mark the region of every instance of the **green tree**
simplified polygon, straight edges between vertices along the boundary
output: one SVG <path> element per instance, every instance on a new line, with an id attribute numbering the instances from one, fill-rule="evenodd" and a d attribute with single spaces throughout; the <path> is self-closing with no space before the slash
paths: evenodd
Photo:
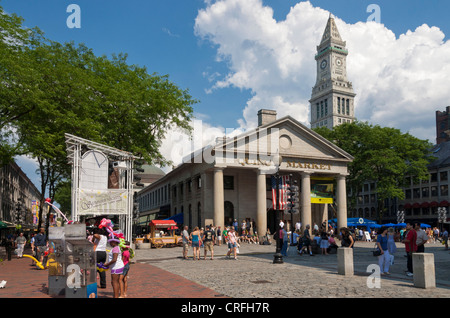
<path id="1" fill-rule="evenodd" d="M 314 130 L 350 154 L 356 159 L 348 165 L 349 175 L 347 179 L 347 187 L 353 194 L 349 203 L 350 208 L 354 207 L 358 196 L 365 182 L 375 182 L 378 205 L 378 220 L 380 221 L 386 209 L 384 200 L 395 198 L 404 199 L 405 176 L 411 175 L 419 179 L 425 179 L 428 175 L 427 166 L 433 158 L 430 151 L 433 145 L 426 140 L 421 140 L 407 133 L 403 133 L 398 129 L 371 125 L 366 122 L 347 123 L 337 126 L 332 130 L 322 127 Z"/>
<path id="2" fill-rule="evenodd" d="M 190 123 L 193 111 L 192 105 L 196 103 L 189 94 L 188 90 L 183 90 L 170 81 L 168 75 L 162 76 L 155 74 L 150 75 L 145 67 L 127 64 L 127 56 L 123 54 L 118 54 L 109 59 L 104 56 L 96 58 L 92 66 L 92 70 L 95 80 L 94 84 L 98 106 L 97 121 L 102 123 L 100 142 L 121 149 L 129 151 L 151 163 L 170 164 L 171 162 L 163 157 L 159 150 L 161 141 L 164 137 L 168 129 L 176 127 L 191 131 Z"/>
<path id="3" fill-rule="evenodd" d="M 60 181 L 56 186 L 55 191 L 54 200 L 59 203 L 61 211 L 66 214 L 70 214 L 72 201 L 71 203 L 71 181 L 68 179 L 67 179 Z"/>
<path id="4" fill-rule="evenodd" d="M 30 91 L 34 98 L 30 100 L 17 99 L 16 104 L 27 103 L 34 110 L 22 116 L 17 122 L 17 134 L 21 143 L 25 148 L 26 152 L 37 160 L 39 173 L 41 178 L 41 198 L 40 202 L 44 202 L 45 194 L 54 199 L 56 185 L 70 176 L 70 167 L 67 163 L 64 133 L 68 132 L 83 137 L 94 136 L 98 138 L 100 124 L 95 121 L 95 109 L 92 105 L 92 99 L 90 93 L 89 73 L 85 66 L 94 56 L 92 52 L 84 46 L 75 47 L 72 43 L 62 45 L 56 42 L 45 40 L 32 50 L 26 51 L 26 58 L 30 63 L 29 78 L 34 84 Z M 40 204 L 39 219 L 41 221 L 44 206 Z"/>
<path id="5" fill-rule="evenodd" d="M 65 138 L 65 133 L 71 134 L 131 152 L 151 163 L 170 164 L 170 160 L 164 159 L 159 150 L 160 143 L 169 129 L 175 127 L 191 131 L 190 122 L 193 112 L 193 106 L 197 101 L 190 96 L 188 90 L 181 89 L 169 80 L 168 75 L 149 74 L 146 68 L 128 64 L 126 54 L 115 55 L 111 58 L 95 56 L 92 50 L 82 44 L 66 43 L 62 44 L 48 39 L 37 29 L 30 30 L 22 29 L 22 19 L 14 15 L 7 15 L 1 10 L 0 27 L 11 27 L 10 33 L 4 32 L 0 55 L 0 121 L 2 132 L 0 143 L 8 152 L 7 158 L 20 151 L 37 159 L 41 183 L 42 203 L 46 193 L 52 198 L 65 187 L 57 185 L 63 181 L 66 185 L 70 180 L 70 168 L 67 164 Z M 14 34 L 17 29 L 17 38 L 13 41 L 8 34 Z M 42 204 L 38 219 L 42 221 Z M 10 136 L 15 136 L 15 141 L 11 142 Z"/>
<path id="6" fill-rule="evenodd" d="M 7 15 L 0 6 L 0 112 L 0 167 L 12 161 L 14 156 L 18 154 L 23 154 L 23 150 L 15 135 L 15 128 L 18 120 L 35 109 L 34 106 L 27 103 L 34 97 L 30 93 L 30 88 L 33 84 L 29 79 L 30 62 L 26 57 L 27 51 L 31 49 L 40 41 L 41 33 L 38 28 L 30 29 L 23 27 L 23 19 L 15 14 Z M 21 102 L 17 103 L 20 98 Z"/>

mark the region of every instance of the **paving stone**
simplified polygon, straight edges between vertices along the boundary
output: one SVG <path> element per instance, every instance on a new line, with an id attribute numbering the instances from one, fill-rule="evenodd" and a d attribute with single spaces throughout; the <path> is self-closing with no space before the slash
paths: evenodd
<path id="1" fill-rule="evenodd" d="M 414 287 L 413 278 L 405 275 L 406 261 L 403 244 L 398 243 L 398 250 L 395 256 L 395 264 L 390 267 L 391 276 L 381 276 L 379 288 L 368 288 L 371 272 L 367 272 L 368 265 L 377 264 L 377 258 L 372 256 L 373 243 L 357 242 L 354 252 L 354 276 L 348 277 L 337 274 L 337 255 L 298 255 L 296 247 L 289 247 L 288 254 L 283 264 L 273 264 L 275 246 L 242 244 L 237 260 L 226 258 L 227 246 L 215 246 L 214 260 L 192 260 L 192 249 L 189 253 L 190 259 L 186 260 L 182 259 L 182 247 L 135 250 L 135 257 L 131 266 L 129 277 L 129 288 L 128 297 L 133 298 L 255 298 L 355 298 L 450 298 L 450 253 L 440 244 L 426 244 L 426 253 L 433 253 L 435 258 L 436 288 L 426 289 Z M 0 290 L 0 298 L 63 298 L 49 296 L 47 287 L 48 281 L 48 272 L 31 266 L 31 260 L 26 258 L 7 261 L 0 252 L 0 256 L 4 261 L 0 263 L 0 280 L 8 281 L 6 288 Z M 109 275 L 107 275 L 107 288 L 98 291 L 99 298 L 113 298 Z"/>

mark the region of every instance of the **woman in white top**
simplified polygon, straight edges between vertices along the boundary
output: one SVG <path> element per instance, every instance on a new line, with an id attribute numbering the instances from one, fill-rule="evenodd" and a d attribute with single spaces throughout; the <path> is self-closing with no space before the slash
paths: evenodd
<path id="1" fill-rule="evenodd" d="M 233 251 L 234 257 L 234 259 L 237 260 L 237 248 L 238 246 L 236 234 L 235 230 L 233 226 L 231 226 L 231 228 L 229 232 L 228 233 L 228 247 L 229 249 L 227 253 L 226 258 L 230 258 L 230 255 Z"/>
<path id="2" fill-rule="evenodd" d="M 96 253 L 97 263 L 105 263 L 106 261 L 106 252 L 107 238 L 104 234 L 104 230 L 102 229 L 94 229 L 93 242 L 94 246 L 94 250 Z M 106 272 L 104 271 L 98 271 L 100 279 L 100 284 L 99 288 L 103 288 L 102 289 L 106 288 Z"/>
<path id="3" fill-rule="evenodd" d="M 103 265 L 109 267 L 110 267 L 111 273 L 111 280 L 114 294 L 114 298 L 119 298 L 121 289 L 123 290 L 122 286 L 123 282 L 120 278 L 120 275 L 123 274 L 124 266 L 122 259 L 122 253 L 120 247 L 118 246 L 120 242 L 118 239 L 115 238 L 108 240 L 108 242 L 112 248 L 108 255 L 108 261 Z"/>

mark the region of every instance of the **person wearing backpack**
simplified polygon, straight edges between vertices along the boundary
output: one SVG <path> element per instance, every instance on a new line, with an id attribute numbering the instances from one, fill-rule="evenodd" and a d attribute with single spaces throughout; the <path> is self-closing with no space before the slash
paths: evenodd
<path id="1" fill-rule="evenodd" d="M 215 235 L 214 231 L 211 230 L 210 226 L 206 226 L 206 231 L 204 231 L 202 241 L 203 239 L 204 245 L 204 260 L 206 260 L 207 252 L 208 251 L 212 252 L 211 253 L 211 260 L 213 260 L 214 256 L 214 245 Z"/>
<path id="2" fill-rule="evenodd" d="M 306 247 L 308 252 L 309 252 L 310 256 L 314 256 L 314 254 L 312 254 L 311 245 L 311 241 L 310 230 L 310 226 L 308 223 L 305 228 L 304 233 L 302 239 L 302 249 L 301 249 L 299 254 L 302 255 L 303 251 L 303 247 Z"/>
<path id="3" fill-rule="evenodd" d="M 342 247 L 348 247 L 353 248 L 354 246 L 354 241 L 353 237 L 350 232 L 348 228 L 343 227 L 340 230 L 342 237 L 342 243 L 341 241 Z"/>

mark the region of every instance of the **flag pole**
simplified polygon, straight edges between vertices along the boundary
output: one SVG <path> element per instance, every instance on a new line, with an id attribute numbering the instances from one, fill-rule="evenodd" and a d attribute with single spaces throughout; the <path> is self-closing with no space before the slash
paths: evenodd
<path id="1" fill-rule="evenodd" d="M 274 258 L 273 263 L 276 264 L 280 264 L 284 263 L 282 254 L 280 253 L 281 251 L 281 245 L 283 241 L 283 237 L 280 235 L 281 233 L 280 221 L 282 220 L 281 215 L 282 211 L 280 208 L 280 198 L 281 200 L 280 191 L 280 182 L 281 178 L 280 177 L 278 169 L 275 176 L 276 182 L 276 189 L 275 193 L 276 197 L 276 211 L 275 209 L 276 217 L 276 232 L 275 234 L 277 238 L 276 243 L 276 251 L 274 255 Z"/>

